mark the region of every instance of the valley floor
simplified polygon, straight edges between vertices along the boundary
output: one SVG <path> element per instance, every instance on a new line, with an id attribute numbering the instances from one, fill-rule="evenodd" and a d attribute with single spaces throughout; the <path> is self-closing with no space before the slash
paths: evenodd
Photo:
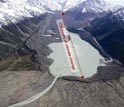
<path id="1" fill-rule="evenodd" d="M 47 73 L 43 73 L 39 71 L 19 71 L 21 72 L 13 71 L 3 71 L 5 72 L 0 72 L 0 107 L 5 107 L 16 103 L 22 101 L 26 100 L 26 99 L 31 97 L 42 91 L 48 87 L 52 82 L 54 78 L 54 77 L 51 76 Z"/>
<path id="2" fill-rule="evenodd" d="M 106 81 L 107 82 L 102 81 L 90 83 L 84 83 L 73 81 L 69 81 L 61 79 L 58 79 L 50 91 L 43 96 L 37 100 L 31 103 L 24 106 L 19 106 L 22 107 L 83 107 L 123 107 L 124 105 L 124 75 L 120 76 L 119 76 L 112 80 Z M 51 77 L 47 74 L 42 74 L 36 71 L 32 71 L 28 72 L 27 71 L 19 72 L 10 72 L 6 71 L 8 72 L 0 72 L 0 107 L 7 107 L 7 105 L 10 105 L 26 99 L 38 93 L 43 90 L 50 85 L 53 80 L 53 77 Z"/>

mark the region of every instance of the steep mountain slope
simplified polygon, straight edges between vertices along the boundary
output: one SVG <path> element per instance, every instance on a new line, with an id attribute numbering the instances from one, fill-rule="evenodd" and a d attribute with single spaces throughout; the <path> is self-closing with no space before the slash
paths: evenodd
<path id="1" fill-rule="evenodd" d="M 72 8 L 75 7 L 81 3 L 85 1 L 86 0 L 75 0 L 69 1 L 71 0 L 61 0 L 57 2 L 62 6 L 62 10 L 65 11 L 67 11 Z"/>
<path id="2" fill-rule="evenodd" d="M 121 3 L 116 0 L 114 0 L 114 2 L 110 0 L 71 0 L 73 1 L 67 0 L 58 1 L 50 0 L 16 0 L 17 1 L 9 0 L 0 0 L 0 25 L 2 24 L 6 24 L 6 25 L 11 22 L 15 23 L 19 21 L 20 20 L 25 19 L 23 18 L 27 17 L 31 18 L 29 17 L 37 16 L 43 14 L 47 12 L 52 12 L 60 10 L 63 11 L 68 11 L 68 10 L 73 13 L 73 16 L 76 17 L 80 16 L 81 17 L 87 17 L 91 20 L 93 18 L 109 11 L 117 10 L 119 8 L 124 6 L 124 4 L 122 1 Z"/>
<path id="3" fill-rule="evenodd" d="M 119 4 L 118 0 L 110 1 L 112 0 L 87 0 L 83 1 L 74 7 L 73 7 L 66 12 L 74 18 L 78 20 L 91 21 L 97 17 L 102 17 L 109 13 L 109 12 L 114 11 L 115 11 L 120 8 L 124 7 L 124 1 L 122 0 L 123 2 Z"/>
<path id="4" fill-rule="evenodd" d="M 36 52 L 28 48 L 25 44 L 25 43 L 30 36 L 37 31 L 37 27 L 39 27 L 38 23 L 41 18 L 39 17 L 37 18 L 26 19 L 22 21 L 21 21 L 17 24 L 12 23 L 7 26 L 4 25 L 0 30 L 0 71 L 7 70 L 28 70 L 39 69 L 36 67 L 37 65 L 35 62 L 34 64 L 35 60 L 34 56 Z M 42 18 L 44 17 L 43 15 Z"/>
<path id="5" fill-rule="evenodd" d="M 124 63 L 124 53 L 123 55 L 124 51 L 124 8 L 121 8 L 114 12 L 109 13 L 108 15 L 102 18 L 96 19 L 92 22 L 90 27 L 87 30 L 96 38 L 106 51 L 110 54 L 115 58 L 119 59 L 120 61 Z"/>
<path id="6" fill-rule="evenodd" d="M 60 10 L 61 8 L 61 6 L 55 2 L 50 0 L 41 0 L 43 1 L 37 0 L 15 0 L 17 1 L 9 0 L 4 0 L 0 1 L 0 25 L 3 24 L 7 24 L 11 22 L 13 22 L 14 23 L 19 21 L 20 20 L 24 19 L 25 17 L 29 17 L 29 18 L 34 16 L 35 14 L 35 16 L 43 14 L 47 12 L 51 12 L 56 10 Z"/>
<path id="7" fill-rule="evenodd" d="M 76 6 L 73 6 L 71 11 L 75 10 L 75 9 L 82 12 L 83 13 L 88 12 L 92 12 L 99 13 L 105 11 L 114 11 L 124 6 L 124 1 L 123 0 L 119 0 L 119 3 L 118 0 L 113 0 L 115 1 L 109 0 L 83 0 L 79 2 L 78 3 Z"/>

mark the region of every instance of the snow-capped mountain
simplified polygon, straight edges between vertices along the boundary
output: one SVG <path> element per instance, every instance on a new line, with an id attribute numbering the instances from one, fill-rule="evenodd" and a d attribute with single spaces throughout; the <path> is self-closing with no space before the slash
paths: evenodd
<path id="1" fill-rule="evenodd" d="M 13 0 L 2 0 L 0 3 L 0 23 L 2 23 L 6 24 L 11 21 L 14 22 L 18 21 L 17 20 L 22 18 L 23 16 L 27 17 L 31 17 L 30 13 L 25 9 L 25 0 L 15 0 L 17 1 Z"/>
<path id="2" fill-rule="evenodd" d="M 90 12 L 99 13 L 107 11 L 114 11 L 120 8 L 124 7 L 124 0 L 91 0 L 0 0 L 0 25 L 3 24 L 8 24 L 10 22 L 17 22 L 25 17 L 33 17 L 35 15 L 39 15 L 48 12 L 54 12 L 55 10 L 68 11 L 68 10 L 72 11 L 74 10 L 79 11 L 83 13 Z"/>
<path id="3" fill-rule="evenodd" d="M 65 11 L 66 11 L 72 8 L 77 6 L 81 3 L 87 0 L 61 0 L 57 2 L 62 6 L 62 10 Z"/>
<path id="4" fill-rule="evenodd" d="M 83 2 L 79 3 L 80 4 L 76 6 L 71 9 L 72 11 L 75 10 L 81 11 L 82 13 L 89 12 L 93 12 L 97 13 L 109 11 L 114 11 L 120 8 L 124 7 L 124 0 L 119 0 L 119 3 L 118 0 L 84 0 Z"/>
<path id="5" fill-rule="evenodd" d="M 110 18 L 114 21 L 123 21 L 124 23 L 124 8 L 121 8 L 117 10 L 118 11 L 113 12 L 111 17 Z"/>
<path id="6" fill-rule="evenodd" d="M 61 5 L 56 2 L 53 0 L 27 0 L 26 4 L 27 2 L 28 6 L 29 4 L 31 8 L 34 7 L 38 8 L 39 9 L 49 10 L 50 11 L 61 10 Z"/>
<path id="7" fill-rule="evenodd" d="M 56 2 L 49 0 L 41 0 L 43 1 L 39 0 L 0 0 L 0 24 L 8 24 L 10 22 L 17 22 L 17 21 L 22 19 L 24 17 L 32 17 L 34 15 L 38 15 L 42 14 L 46 12 L 51 12 L 57 10 L 61 10 L 61 5 Z"/>

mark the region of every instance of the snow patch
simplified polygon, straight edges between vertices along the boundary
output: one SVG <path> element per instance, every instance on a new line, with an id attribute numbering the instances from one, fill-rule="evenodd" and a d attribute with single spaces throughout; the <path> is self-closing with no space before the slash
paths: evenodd
<path id="1" fill-rule="evenodd" d="M 46 37 L 51 37 L 53 35 L 42 35 Z"/>

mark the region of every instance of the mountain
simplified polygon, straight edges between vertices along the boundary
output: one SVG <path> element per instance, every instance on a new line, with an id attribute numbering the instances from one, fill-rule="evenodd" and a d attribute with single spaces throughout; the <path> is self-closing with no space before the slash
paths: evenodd
<path id="1" fill-rule="evenodd" d="M 1 6 L 0 13 L 0 23 L 1 27 L 0 32 L 0 42 L 1 46 L 0 46 L 2 50 L 0 50 L 0 60 L 2 60 L 17 54 L 18 52 L 25 55 L 25 52 L 27 55 L 27 49 L 25 49 L 25 44 L 24 44 L 27 40 L 27 39 L 31 37 L 33 33 L 35 33 L 40 25 L 38 24 L 42 19 L 44 22 L 47 13 L 55 15 L 55 19 L 59 17 L 60 19 L 60 14 L 61 10 L 66 11 L 66 16 L 68 20 L 68 28 L 69 26 L 80 27 L 89 25 L 87 23 L 98 17 L 105 17 L 113 18 L 113 20 L 117 19 L 119 19 L 117 25 L 120 23 L 120 17 L 123 17 L 123 8 L 121 8 L 123 5 L 123 1 L 121 4 L 115 1 L 113 2 L 110 0 L 72 0 L 74 1 L 66 0 L 59 1 L 43 0 L 16 0 L 17 1 L 9 0 L 0 0 L 0 8 Z M 97 19 L 100 20 L 99 22 L 92 30 L 97 28 L 97 25 L 102 22 L 101 21 L 101 20 L 105 18 Z M 103 22 L 106 23 L 105 28 L 108 23 L 110 23 L 111 19 L 107 24 L 106 19 Z M 46 21 L 47 23 L 43 25 L 46 25 L 49 22 Z M 87 37 L 91 39 L 91 36 Z M 55 20 L 53 24 L 56 23 Z M 108 15 L 106 16 L 106 14 L 110 14 Z M 92 41 L 94 40 L 88 39 Z M 97 39 L 97 40 L 101 42 L 101 41 Z M 114 27 L 113 25 L 111 28 Z M 114 9 L 114 10 L 111 9 L 115 8 Z M 95 47 L 97 47 L 96 44 Z M 9 48 L 9 50 L 6 49 Z M 119 8 L 121 9 L 116 9 Z"/>
<path id="2" fill-rule="evenodd" d="M 80 20 L 91 21 L 97 17 L 102 17 L 106 15 L 107 14 L 112 11 L 113 12 L 119 9 L 120 8 L 124 7 L 124 2 L 120 3 L 119 4 L 118 0 L 114 0 L 114 2 L 111 0 L 87 0 L 83 1 L 77 5 L 68 10 L 67 13 L 69 14 L 74 18 L 78 20 Z"/>
<path id="3" fill-rule="evenodd" d="M 10 106 L 17 103 L 23 101 L 27 100 L 25 107 L 92 107 L 124 107 L 124 69 L 122 65 L 118 60 L 123 62 L 124 42 L 124 26 L 123 17 L 124 13 L 123 4 L 123 0 L 119 0 L 122 2 L 121 3 L 117 0 L 53 0 L 0 0 L 0 65 L 0 107 L 5 107 Z M 53 76 L 50 70 L 50 66 L 55 63 L 55 60 L 50 58 L 50 55 L 55 52 L 51 47 L 50 49 L 50 44 L 54 43 L 57 48 L 54 49 L 61 53 L 61 48 L 56 44 L 61 43 L 60 35 L 56 24 L 56 20 L 61 18 L 61 11 L 66 11 L 65 14 L 67 21 L 66 25 L 67 29 L 76 34 L 84 41 L 89 44 L 99 52 L 105 59 L 103 60 L 99 60 L 101 66 L 97 67 L 97 73 L 90 77 L 83 80 L 79 77 L 71 76 L 67 77 L 59 77 L 55 83 L 56 78 L 54 76 L 58 77 L 58 75 Z M 88 51 L 86 45 L 81 52 L 79 56 L 82 56 L 87 51 L 87 57 L 90 53 L 91 55 L 89 58 L 91 65 L 87 64 L 88 60 L 83 60 L 86 67 L 92 69 L 87 72 L 93 72 L 94 62 L 92 62 L 91 58 L 96 59 L 96 58 L 92 56 L 92 50 Z M 58 73 L 62 70 L 67 73 L 64 66 L 58 69 L 52 69 Z M 56 64 L 60 61 L 62 64 L 66 62 L 65 61 L 60 54 L 57 54 L 57 58 L 60 55 L 59 61 Z M 77 49 L 81 49 L 80 45 L 76 44 Z M 81 64 L 82 69 L 83 68 L 84 64 Z M 109 58 L 111 54 L 113 58 Z M 88 25 L 86 29 L 83 28 Z M 106 53 L 104 52 L 103 48 L 105 49 Z M 70 36 L 68 39 L 71 40 Z M 55 82 L 54 87 L 53 82 Z M 41 93 L 43 95 L 41 98 Z M 79 40 L 75 39 L 76 40 L 80 42 Z M 116 58 L 117 60 L 112 59 Z M 106 54 L 109 53 L 110 55 Z"/>
<path id="4" fill-rule="evenodd" d="M 28 70 L 39 69 L 38 65 L 39 65 L 36 60 L 35 56 L 36 52 L 28 48 L 25 44 L 25 43 L 30 36 L 37 31 L 37 27 L 39 27 L 38 23 L 41 18 L 39 17 L 37 18 L 28 18 L 24 20 L 17 23 L 12 23 L 8 25 L 3 25 L 1 29 L 0 27 L 0 71 L 11 70 L 18 70 L 16 71 L 23 70 Z"/>
<path id="5" fill-rule="evenodd" d="M 123 22 L 124 20 L 124 7 L 119 9 L 115 11 L 114 11 L 110 17 L 112 21 Z"/>
<path id="6" fill-rule="evenodd" d="M 11 22 L 15 23 L 25 18 L 26 17 L 30 18 L 31 17 L 38 16 L 45 13 L 52 13 L 50 12 L 54 13 L 54 11 L 56 11 L 61 10 L 61 11 L 66 9 L 67 10 L 75 6 L 81 2 L 85 0 L 79 1 L 81 0 L 74 0 L 70 2 L 70 0 L 66 0 L 58 1 L 59 2 L 52 0 L 15 0 L 17 1 L 9 0 L 0 0 L 0 25 L 2 24 L 6 25 Z"/>
<path id="7" fill-rule="evenodd" d="M 72 10 L 69 11 L 71 11 L 75 10 L 75 9 L 82 12 L 82 13 L 89 12 L 93 12 L 98 13 L 106 11 L 114 11 L 124 6 L 124 4 L 123 0 L 119 0 L 119 3 L 118 0 L 113 0 L 115 1 L 111 0 L 84 0 L 80 2 L 79 1 L 79 5 L 78 3 L 77 5 L 72 7 Z"/>
<path id="8" fill-rule="evenodd" d="M 17 1 L 9 0 L 0 0 L 0 25 L 2 24 L 6 25 L 11 22 L 15 23 L 25 18 L 26 17 L 31 17 L 38 16 L 47 12 L 50 13 L 50 12 L 54 13 L 56 11 L 70 11 L 72 13 L 77 12 L 75 13 L 75 17 L 77 16 L 78 18 L 79 14 L 83 14 L 80 16 L 82 17 L 82 15 L 86 16 L 89 16 L 86 14 L 90 14 L 89 17 L 91 21 L 92 17 L 90 16 L 94 16 L 95 17 L 99 15 L 97 14 L 102 14 L 108 12 L 108 11 L 112 11 L 116 10 L 121 7 L 124 6 L 123 0 L 120 1 L 114 0 L 114 2 L 111 0 L 71 0 L 73 1 L 67 0 L 61 0 L 63 1 L 55 0 L 56 1 L 52 0 L 53 1 L 49 0 L 15 0 Z"/>
<path id="9" fill-rule="evenodd" d="M 102 46 L 106 51 L 108 53 L 114 57 L 114 58 L 118 59 L 122 62 L 124 63 L 124 53 L 123 55 L 124 51 L 124 8 L 121 8 L 113 12 L 110 12 L 107 16 L 100 18 L 96 19 L 92 22 L 91 23 L 90 27 L 86 28 L 97 40 Z"/>
<path id="10" fill-rule="evenodd" d="M 86 0 L 71 0 L 73 1 L 67 0 L 63 0 L 58 2 L 62 7 L 63 12 L 64 11 L 68 11 L 69 9 L 73 9 L 72 8 L 77 6 L 81 3 L 85 1 Z"/>
<path id="11" fill-rule="evenodd" d="M 6 25 L 11 22 L 15 23 L 19 21 L 20 20 L 24 19 L 26 17 L 30 17 L 28 18 L 35 16 L 37 16 L 43 14 L 47 12 L 52 12 L 56 10 L 60 10 L 61 8 L 61 6 L 57 3 L 53 1 L 49 0 L 34 0 L 36 1 L 32 0 L 15 0 L 17 1 L 9 0 L 3 0 L 1 1 L 0 2 L 0 25 L 3 24 L 5 25 L 6 23 Z"/>

